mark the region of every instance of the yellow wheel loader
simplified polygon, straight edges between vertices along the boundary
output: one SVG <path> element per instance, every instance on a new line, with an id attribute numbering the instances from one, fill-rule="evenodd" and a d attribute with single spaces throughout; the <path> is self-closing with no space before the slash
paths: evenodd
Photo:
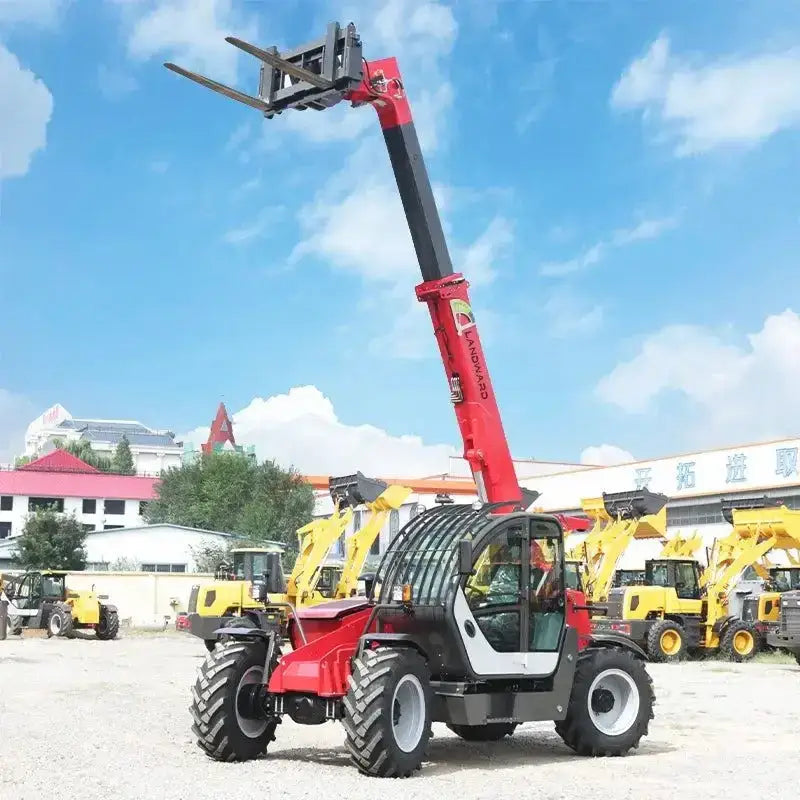
<path id="1" fill-rule="evenodd" d="M 615 581 L 618 563 L 633 539 L 664 539 L 666 530 L 666 510 L 667 496 L 643 490 L 614 493 L 603 493 L 601 497 L 582 500 L 582 509 L 593 521 L 593 526 L 582 542 L 572 547 L 567 553 L 567 563 L 578 567 L 588 604 L 604 603 Z"/>
<path id="2" fill-rule="evenodd" d="M 232 551 L 233 566 L 221 565 L 214 583 L 192 588 L 187 614 L 179 616 L 175 626 L 203 639 L 209 652 L 224 635 L 217 631 L 228 626 L 266 628 L 285 627 L 294 609 L 352 596 L 357 593 L 362 568 L 389 512 L 400 508 L 411 493 L 410 489 L 367 478 L 359 472 L 354 475 L 331 478 L 328 487 L 334 503 L 333 515 L 316 520 L 298 529 L 299 552 L 288 580 L 284 576 L 281 560 L 284 546 L 274 542 L 263 548 L 240 548 Z M 331 548 L 344 534 L 353 519 L 353 509 L 364 504 L 372 514 L 364 526 L 346 539 L 344 560 L 337 563 L 328 558 Z"/>
<path id="3" fill-rule="evenodd" d="M 116 638 L 119 628 L 118 608 L 108 602 L 108 598 L 93 591 L 70 589 L 65 585 L 67 571 L 43 570 L 26 572 L 21 575 L 3 580 L 2 595 L 9 602 L 8 613 L 8 628 L 14 634 L 21 634 L 24 629 L 45 629 L 48 638 L 54 636 L 74 638 L 76 631 L 93 631 L 97 639 L 108 640 Z"/>
<path id="4" fill-rule="evenodd" d="M 766 555 L 774 549 L 793 549 L 797 543 L 778 522 L 785 521 L 785 514 L 797 514 L 785 508 L 739 507 L 751 501 L 723 501 L 723 515 L 733 524 L 730 534 L 715 541 L 706 569 L 693 559 L 673 556 L 648 560 L 645 565 L 645 585 L 622 587 L 610 590 L 605 615 L 592 618 L 592 630 L 598 633 L 613 632 L 626 634 L 645 649 L 651 661 L 677 661 L 694 652 L 719 652 L 729 660 L 742 661 L 752 658 L 757 652 L 760 636 L 755 624 L 729 612 L 731 593 L 746 568 L 761 564 Z"/>

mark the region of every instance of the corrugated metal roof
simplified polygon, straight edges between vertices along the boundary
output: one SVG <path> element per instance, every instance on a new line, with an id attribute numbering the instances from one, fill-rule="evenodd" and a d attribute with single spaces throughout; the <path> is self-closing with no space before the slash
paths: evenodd
<path id="1" fill-rule="evenodd" d="M 99 430 L 89 430 L 81 433 L 80 438 L 87 441 L 102 442 L 107 442 L 115 445 L 120 442 L 124 434 L 131 445 L 159 447 L 173 447 L 177 446 L 175 440 L 171 437 L 165 434 L 151 433 L 126 433 L 121 431 Z"/>

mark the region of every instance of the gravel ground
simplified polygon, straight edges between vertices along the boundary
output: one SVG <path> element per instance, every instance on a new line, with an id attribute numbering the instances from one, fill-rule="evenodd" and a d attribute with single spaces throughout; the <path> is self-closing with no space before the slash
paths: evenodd
<path id="1" fill-rule="evenodd" d="M 442 725 L 435 725 L 428 761 L 418 775 L 405 781 L 362 778 L 349 762 L 343 747 L 343 731 L 338 725 L 298 726 L 287 719 L 278 730 L 278 739 L 263 760 L 241 764 L 218 764 L 205 757 L 192 740 L 188 709 L 189 687 L 205 651 L 198 641 L 181 633 L 129 634 L 113 642 L 33 639 L 0 641 L 0 797 L 37 800 L 55 795 L 86 800 L 97 798 L 221 799 L 361 797 L 380 792 L 384 798 L 510 798 L 614 798 L 704 800 L 776 797 L 800 779 L 800 761 L 796 723 L 800 715 L 800 667 L 776 660 L 738 665 L 712 661 L 674 665 L 650 665 L 657 694 L 656 717 L 640 749 L 625 759 L 589 759 L 573 756 L 554 733 L 552 723 L 528 723 L 502 743 L 475 745 L 460 741 Z"/>

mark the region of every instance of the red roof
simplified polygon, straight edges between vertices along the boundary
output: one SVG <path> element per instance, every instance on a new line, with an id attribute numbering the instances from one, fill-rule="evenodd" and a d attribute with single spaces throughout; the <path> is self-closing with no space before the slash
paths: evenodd
<path id="1" fill-rule="evenodd" d="M 25 470 L 20 468 L 12 471 L 0 471 L 0 495 L 14 495 L 46 497 L 65 497 L 93 499 L 118 499 L 148 501 L 156 498 L 156 488 L 160 479 L 151 477 L 118 475 L 100 472 L 89 473 Z"/>
<path id="2" fill-rule="evenodd" d="M 228 442 L 235 447 L 235 439 L 233 433 L 233 427 L 224 404 L 220 402 L 215 418 L 212 423 L 208 440 L 201 447 L 203 452 L 212 452 L 214 444 L 223 444 Z"/>
<path id="3" fill-rule="evenodd" d="M 52 472 L 89 473 L 98 473 L 99 470 L 65 450 L 57 449 L 56 450 L 29 463 L 18 468 L 19 469 L 29 471 Z"/>

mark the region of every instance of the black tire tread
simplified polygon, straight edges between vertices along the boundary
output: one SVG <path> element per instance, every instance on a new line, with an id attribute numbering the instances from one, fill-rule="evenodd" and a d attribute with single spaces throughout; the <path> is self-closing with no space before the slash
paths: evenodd
<path id="1" fill-rule="evenodd" d="M 114 609 L 110 609 L 103 607 L 105 608 L 101 608 L 101 616 L 105 614 L 107 621 L 106 631 L 101 634 L 99 630 L 96 631 L 96 637 L 101 640 L 112 640 L 116 638 L 118 634 L 120 625 L 118 612 Z"/>
<path id="2" fill-rule="evenodd" d="M 638 748 L 641 738 L 648 734 L 649 723 L 654 717 L 655 696 L 652 679 L 641 661 L 628 651 L 616 648 L 610 648 L 601 650 L 586 650 L 578 657 L 566 719 L 555 722 L 555 729 L 566 745 L 579 755 L 595 757 L 609 757 L 622 756 L 630 750 Z M 646 678 L 646 687 L 650 697 L 640 697 L 640 702 L 649 702 L 649 714 L 638 720 L 626 747 L 602 741 L 589 720 L 587 711 L 575 704 L 585 705 L 584 688 L 586 696 L 596 674 L 604 668 L 603 662 L 611 664 L 617 667 L 623 666 L 632 671 L 642 671 Z"/>
<path id="3" fill-rule="evenodd" d="M 421 768 L 421 761 L 411 768 L 404 767 L 393 761 L 381 725 L 383 714 L 382 702 L 394 667 L 404 659 L 418 659 L 424 665 L 424 660 L 414 651 L 380 647 L 374 650 L 365 650 L 360 657 L 354 659 L 352 673 L 349 679 L 349 689 L 343 701 L 344 709 L 343 725 L 346 733 L 345 745 L 353 762 L 362 774 L 378 777 L 405 778 L 410 776 Z"/>
<path id="4" fill-rule="evenodd" d="M 190 710 L 193 722 L 192 730 L 197 739 L 197 745 L 213 760 L 228 762 L 250 760 L 266 750 L 269 743 L 275 739 L 275 729 L 279 720 L 268 726 L 264 735 L 254 740 L 247 753 L 237 750 L 226 732 L 226 692 L 229 682 L 233 680 L 240 662 L 250 655 L 252 644 L 247 642 L 232 641 L 221 644 L 207 655 L 199 669 L 197 677 L 191 691 L 192 699 Z M 263 652 L 263 646 L 257 649 Z"/>
<path id="5" fill-rule="evenodd" d="M 65 638 L 74 638 L 75 634 L 74 629 L 74 619 L 72 615 L 72 607 L 66 602 L 60 601 L 54 605 L 51 615 L 57 612 L 63 617 L 64 621 L 59 636 Z M 48 618 L 48 635 L 50 621 Z"/>
<path id="6" fill-rule="evenodd" d="M 759 636 L 754 626 L 742 620 L 734 620 L 726 627 L 720 642 L 720 653 L 725 660 L 736 662 L 742 662 L 750 660 L 758 653 Z M 749 655 L 741 656 L 735 652 L 733 644 L 735 633 L 742 630 L 746 630 L 750 632 L 753 637 L 753 649 Z"/>
<path id="7" fill-rule="evenodd" d="M 685 629 L 681 625 L 673 620 L 667 619 L 662 619 L 653 624 L 648 631 L 646 649 L 649 660 L 655 663 L 672 663 L 685 659 L 687 644 Z M 663 653 L 660 647 L 660 639 L 663 633 L 669 629 L 673 629 L 677 631 L 681 637 L 681 647 L 678 653 L 672 656 Z"/>

